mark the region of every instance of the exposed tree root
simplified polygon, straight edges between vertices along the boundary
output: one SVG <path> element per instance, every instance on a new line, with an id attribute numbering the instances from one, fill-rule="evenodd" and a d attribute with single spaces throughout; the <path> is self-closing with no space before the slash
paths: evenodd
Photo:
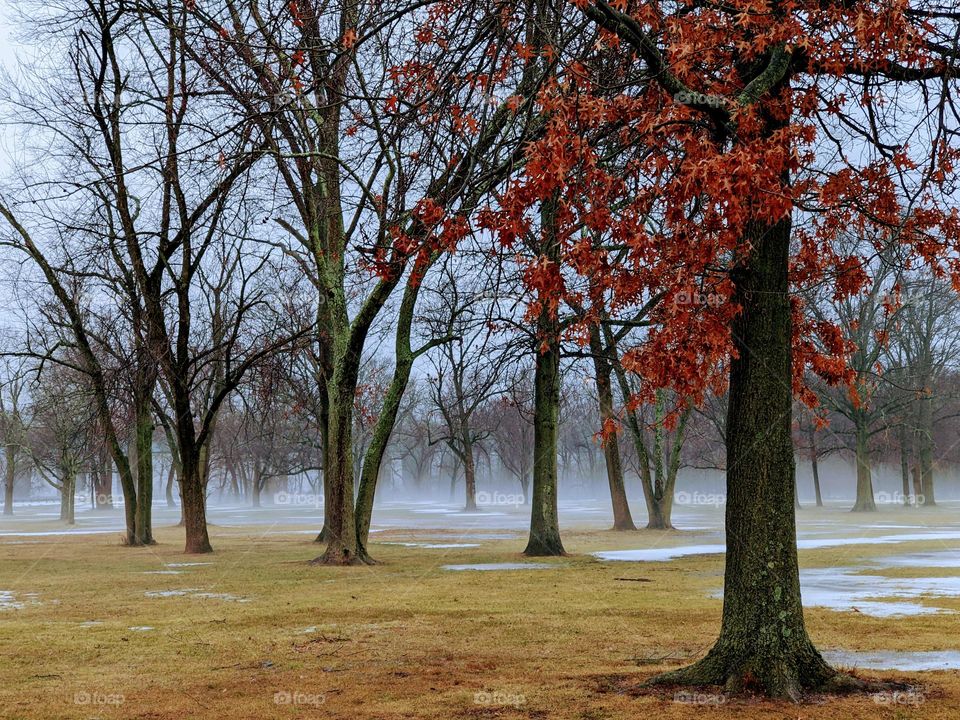
<path id="1" fill-rule="evenodd" d="M 324 554 L 315 558 L 308 563 L 312 565 L 339 566 L 367 566 L 380 564 L 370 556 L 363 547 L 354 550 L 341 544 L 335 544 L 331 542 L 328 546 Z"/>
<path id="2" fill-rule="evenodd" d="M 529 557 L 559 557 L 567 554 L 559 537 L 547 537 L 538 535 L 530 536 L 528 543 L 522 555 Z"/>
<path id="3" fill-rule="evenodd" d="M 735 695 L 754 692 L 772 699 L 787 700 L 798 703 L 807 695 L 824 694 L 876 693 L 909 689 L 909 684 L 866 680 L 832 668 L 812 646 L 792 656 L 760 658 L 741 656 L 715 647 L 701 660 L 691 665 L 655 676 L 644 683 L 647 687 L 659 686 L 724 687 L 724 694 Z"/>

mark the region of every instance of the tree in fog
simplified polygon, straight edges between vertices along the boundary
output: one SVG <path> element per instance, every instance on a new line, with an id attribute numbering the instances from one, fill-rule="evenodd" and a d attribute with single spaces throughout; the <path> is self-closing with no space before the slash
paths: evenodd
<path id="1" fill-rule="evenodd" d="M 908 466 L 912 464 L 916 482 L 915 497 L 925 505 L 935 505 L 934 474 L 934 429 L 950 398 L 944 381 L 948 372 L 958 368 L 957 357 L 960 350 L 960 299 L 948 280 L 934 276 L 927 267 L 908 273 L 900 284 L 898 301 L 903 304 L 896 313 L 896 321 L 890 333 L 887 361 L 890 366 L 890 382 L 906 405 L 900 419 L 901 468 L 904 482 L 904 495 L 909 497 L 907 478 Z"/>
<path id="2" fill-rule="evenodd" d="M 515 368 L 513 375 L 504 379 L 504 388 L 492 402 L 488 404 L 485 412 L 488 416 L 486 422 L 495 452 L 502 466 L 511 473 L 519 485 L 525 506 L 531 503 L 530 490 L 534 453 L 533 415 L 534 409 L 532 379 L 529 367 Z"/>
<path id="3" fill-rule="evenodd" d="M 96 430 L 96 411 L 89 389 L 85 384 L 85 376 L 61 366 L 53 365 L 43 373 L 41 382 L 36 385 L 32 405 L 32 421 L 26 445 L 32 464 L 42 479 L 57 490 L 60 496 L 60 520 L 72 525 L 75 521 L 75 500 L 80 472 L 89 471 L 96 451 L 96 440 L 93 434 Z"/>
<path id="4" fill-rule="evenodd" d="M 843 297 L 827 294 L 830 290 L 822 290 L 820 296 L 811 301 L 810 307 L 820 323 L 833 324 L 839 329 L 841 341 L 848 350 L 847 364 L 852 376 L 847 384 L 840 386 L 819 385 L 821 402 L 848 422 L 856 471 L 856 497 L 852 511 L 875 511 L 876 507 L 873 487 L 871 450 L 874 437 L 885 430 L 888 423 L 902 401 L 895 393 L 891 393 L 885 383 L 883 359 L 896 319 L 897 311 L 891 301 L 891 295 L 900 279 L 899 263 L 893 248 L 887 248 L 872 260 L 873 280 L 868 290 L 861 294 Z M 840 434 L 846 430 L 836 424 L 833 431 Z M 849 238 L 846 243 L 857 243 L 859 239 Z"/>
<path id="5" fill-rule="evenodd" d="M 0 443 L 3 449 L 2 457 L 4 490 L 3 515 L 14 515 L 14 496 L 15 484 L 22 469 L 21 463 L 25 458 L 25 437 L 29 426 L 28 403 L 28 381 L 29 365 L 24 358 L 8 357 L 0 358 Z"/>
<path id="6" fill-rule="evenodd" d="M 427 354 L 431 367 L 429 382 L 433 407 L 439 419 L 436 425 L 441 429 L 430 438 L 433 443 L 443 442 L 457 458 L 464 474 L 465 492 L 465 510 L 476 510 L 478 446 L 490 436 L 490 430 L 478 422 L 483 416 L 482 411 L 499 390 L 501 381 L 510 369 L 508 338 L 498 330 L 491 315 L 491 307 L 482 283 L 462 279 L 478 272 L 474 268 L 459 266 L 450 261 L 443 273 L 443 280 L 428 296 L 424 310 L 424 323 L 433 337 L 443 341 Z"/>

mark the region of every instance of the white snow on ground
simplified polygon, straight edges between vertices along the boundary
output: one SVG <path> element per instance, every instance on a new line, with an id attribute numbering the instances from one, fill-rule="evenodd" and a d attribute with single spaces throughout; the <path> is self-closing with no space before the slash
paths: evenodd
<path id="1" fill-rule="evenodd" d="M 827 661 L 832 664 L 852 668 L 878 670 L 923 671 L 960 669 L 960 651 L 898 651 L 856 652 L 841 650 L 829 650 L 822 653 Z"/>

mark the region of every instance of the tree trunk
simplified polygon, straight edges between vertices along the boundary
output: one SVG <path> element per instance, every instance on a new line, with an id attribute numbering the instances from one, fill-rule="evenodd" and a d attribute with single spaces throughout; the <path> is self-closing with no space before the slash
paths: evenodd
<path id="1" fill-rule="evenodd" d="M 476 471 L 473 444 L 469 436 L 469 429 L 464 429 L 462 433 L 462 443 L 464 459 L 465 489 L 465 511 L 475 511 L 477 508 L 476 497 Z"/>
<path id="2" fill-rule="evenodd" d="M 791 428 L 792 400 L 792 323 L 787 280 L 791 222 L 789 216 L 772 226 L 753 226 L 748 231 L 750 254 L 734 271 L 735 301 L 742 307 L 731 328 L 737 356 L 731 359 L 726 444 L 727 455 L 726 560 L 723 611 L 720 636 L 708 655 L 692 666 L 659 676 L 658 683 L 719 684 L 734 692 L 753 686 L 774 697 L 797 699 L 804 688 L 821 688 L 837 676 L 814 647 L 805 630 L 799 580 L 794 503 L 795 470 Z"/>
<path id="3" fill-rule="evenodd" d="M 622 462 L 619 445 L 619 435 L 614 433 L 604 439 L 603 448 L 608 482 L 611 498 L 613 517 L 613 530 L 636 530 L 627 499 Z M 613 395 L 611 379 L 611 365 L 603 346 L 599 327 L 593 327 L 590 336 L 590 346 L 595 370 L 600 420 L 602 427 L 615 421 Z"/>
<path id="4" fill-rule="evenodd" d="M 94 465 L 92 479 L 93 483 L 94 503 L 95 509 L 113 509 L 112 482 L 112 475 L 109 456 L 101 452 L 96 455 L 93 461 Z"/>
<path id="5" fill-rule="evenodd" d="M 14 488 L 16 473 L 16 464 L 17 446 L 13 444 L 5 444 L 5 472 L 4 495 L 4 502 L 3 515 L 10 516 L 14 514 Z"/>
<path id="6" fill-rule="evenodd" d="M 337 565 L 349 565 L 360 564 L 365 561 L 358 547 L 355 516 L 352 441 L 353 408 L 355 384 L 350 378 L 341 376 L 345 371 L 341 368 L 331 382 L 329 437 L 330 464 L 328 468 L 329 474 L 325 473 L 325 530 L 327 546 L 324 554 L 311 562 L 316 564 Z"/>
<path id="7" fill-rule="evenodd" d="M 181 446 L 181 462 L 182 474 L 180 479 L 182 506 L 182 520 L 185 530 L 185 553 L 192 554 L 211 553 L 213 549 L 209 539 L 205 512 L 206 496 L 199 454 Z"/>
<path id="8" fill-rule="evenodd" d="M 533 490 L 530 536 L 524 554 L 530 556 L 557 556 L 565 554 L 559 531 L 557 495 L 557 457 L 560 392 L 559 346 L 556 337 L 546 350 L 541 349 L 537 354 L 535 373 L 534 447 Z"/>
<path id="9" fill-rule="evenodd" d="M 150 396 L 136 398 L 135 438 L 136 452 L 137 512 L 137 540 L 140 545 L 156 544 L 152 534 L 153 465 L 152 459 L 154 424 Z"/>
<path id="10" fill-rule="evenodd" d="M 332 475 L 329 436 L 330 421 L 329 400 L 325 382 L 322 382 L 320 389 L 321 398 L 320 421 L 322 427 L 321 436 L 323 470 L 322 471 L 322 489 L 324 500 L 324 523 L 315 540 L 316 543 L 326 543 L 328 539 L 328 528 L 331 522 L 332 501 L 329 493 L 330 485 L 328 478 Z"/>
<path id="11" fill-rule="evenodd" d="M 402 399 L 408 384 L 415 356 L 410 344 L 411 330 L 415 308 L 421 284 L 417 282 L 407 282 L 398 315 L 395 342 L 395 365 L 394 372 L 375 426 L 371 440 L 363 460 L 356 504 L 356 533 L 360 552 L 369 559 L 367 547 L 377 485 L 384 456 L 399 413 Z"/>
<path id="12" fill-rule="evenodd" d="M 855 457 L 857 472 L 856 500 L 852 511 L 856 512 L 867 511 L 876 511 L 872 480 L 869 451 L 869 439 L 867 430 L 862 424 L 858 424 L 856 431 L 856 442 Z"/>
<path id="13" fill-rule="evenodd" d="M 60 520 L 69 525 L 75 525 L 75 505 L 76 483 L 76 473 L 70 468 L 62 468 L 61 491 Z"/>
<path id="14" fill-rule="evenodd" d="M 559 531 L 558 510 L 558 441 L 561 382 L 560 371 L 560 329 L 555 309 L 551 309 L 549 299 L 541 296 L 537 325 L 537 343 L 534 379 L 535 402 L 533 423 L 534 433 L 533 495 L 531 509 L 531 522 L 529 540 L 523 554 L 529 556 L 559 556 L 565 554 Z M 543 239 L 543 255 L 550 263 L 558 263 L 560 250 L 556 234 L 556 215 L 559 199 L 556 195 L 544 202 L 541 211 Z"/>
<path id="15" fill-rule="evenodd" d="M 933 464 L 933 399 L 932 392 L 928 386 L 919 400 L 918 435 L 918 462 L 920 469 L 922 504 L 926 506 L 936 506 L 934 487 Z"/>
<path id="16" fill-rule="evenodd" d="M 816 502 L 816 507 L 823 507 L 820 482 L 818 462 L 818 453 L 815 435 L 815 430 L 811 429 L 809 433 L 811 448 L 811 466 L 815 492 Z"/>
<path id="17" fill-rule="evenodd" d="M 909 454 L 908 435 L 905 423 L 901 423 L 899 427 L 900 463 L 902 485 L 903 505 L 908 507 L 911 503 L 910 499 L 911 495 L 909 460 Z"/>
<path id="18" fill-rule="evenodd" d="M 173 488 L 176 475 L 174 463 L 172 461 L 169 469 L 168 469 L 165 487 L 165 498 L 167 507 L 172 508 L 176 507 L 176 504 L 173 493 Z"/>

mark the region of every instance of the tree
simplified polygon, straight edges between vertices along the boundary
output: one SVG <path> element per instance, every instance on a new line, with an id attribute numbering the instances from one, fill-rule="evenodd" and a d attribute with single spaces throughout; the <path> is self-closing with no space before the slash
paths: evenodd
<path id="1" fill-rule="evenodd" d="M 29 423 L 26 413 L 27 399 L 26 395 L 29 366 L 24 358 L 4 357 L 0 361 L 0 419 L 0 441 L 3 447 L 4 485 L 4 495 L 3 514 L 9 516 L 14 514 L 14 492 L 20 461 L 24 455 L 24 442 Z"/>
<path id="2" fill-rule="evenodd" d="M 506 380 L 506 386 L 493 406 L 487 410 L 493 415 L 488 422 L 496 453 L 501 463 L 516 479 L 520 487 L 525 506 L 531 503 L 530 488 L 534 454 L 534 442 L 532 418 L 534 409 L 531 372 L 528 365 L 515 371 L 515 376 Z"/>
<path id="3" fill-rule="evenodd" d="M 876 511 L 872 479 L 871 444 L 872 438 L 886 429 L 889 416 L 896 411 L 902 400 L 895 394 L 886 392 L 882 362 L 897 312 L 889 300 L 898 280 L 899 270 L 891 251 L 896 248 L 888 248 L 875 259 L 872 284 L 867 292 L 856 296 L 812 299 L 810 306 L 819 322 L 839 328 L 844 343 L 850 348 L 846 363 L 853 376 L 848 385 L 840 388 L 821 385 L 820 399 L 829 408 L 848 420 L 852 428 L 856 475 L 856 498 L 852 511 Z"/>
<path id="4" fill-rule="evenodd" d="M 960 300 L 945 278 L 939 278 L 927 268 L 921 268 L 904 278 L 899 287 L 902 305 L 897 314 L 887 354 L 893 378 L 902 396 L 906 392 L 907 412 L 901 422 L 902 432 L 913 429 L 917 460 L 916 471 L 919 487 L 911 494 L 906 479 L 910 441 L 904 434 L 899 438 L 903 465 L 905 498 L 913 494 L 922 505 L 935 505 L 934 474 L 934 425 L 948 399 L 948 393 L 944 392 L 943 381 L 948 370 L 955 366 L 955 359 L 960 346 L 960 334 L 957 330 Z"/>
<path id="5" fill-rule="evenodd" d="M 916 112 L 911 128 L 883 101 L 897 83 L 920 84 L 932 108 L 947 102 L 952 72 L 951 13 L 916 4 L 745 2 L 719 6 L 664 2 L 616 3 L 576 0 L 580 11 L 601 30 L 598 55 L 621 52 L 629 67 L 641 66 L 647 78 L 611 95 L 608 88 L 625 82 L 626 73 L 591 73 L 592 57 L 571 59 L 566 77 L 539 98 L 547 123 L 543 138 L 530 143 L 522 177 L 503 196 L 489 223 L 505 238 L 518 237 L 546 204 L 556 221 L 559 249 L 548 255 L 530 283 L 557 298 L 568 290 L 560 264 L 613 293 L 613 310 L 636 303 L 641 294 L 667 293 L 649 319 L 651 330 L 639 345 L 624 352 L 622 363 L 641 381 L 634 403 L 654 402 L 657 389 L 670 388 L 684 403 L 701 401 L 707 388 L 730 383 L 726 426 L 727 542 L 723 617 L 718 642 L 698 664 L 659 677 L 658 683 L 722 684 L 733 691 L 754 686 L 770 696 L 797 698 L 807 690 L 864 688 L 865 684 L 835 671 L 821 657 L 806 634 L 800 594 L 795 525 L 795 468 L 791 438 L 793 387 L 811 402 L 801 383 L 808 365 L 833 382 L 848 380 L 845 348 L 834 328 L 814 322 L 790 289 L 816 282 L 835 282 L 840 298 L 857 294 L 869 279 L 860 253 L 836 253 L 831 241 L 844 229 L 899 244 L 905 252 L 935 260 L 957 246 L 958 227 L 945 200 L 957 148 L 935 113 Z M 609 163 L 596 138 L 619 134 L 634 161 Z M 599 234 L 628 257 L 612 264 L 610 250 L 597 251 L 592 238 Z M 717 299 L 701 305 L 668 301 L 690 291 Z M 829 353 L 818 352 L 810 337 L 821 334 L 830 338 Z M 905 143 L 914 131 L 925 137 L 919 155 Z M 843 149 L 844 141 L 858 147 L 857 160 Z"/>
<path id="6" fill-rule="evenodd" d="M 509 369 L 508 358 L 509 348 L 498 347 L 499 334 L 490 315 L 491 307 L 483 300 L 490 295 L 474 283 L 456 279 L 471 276 L 471 268 L 450 263 L 445 267 L 443 283 L 437 286 L 426 309 L 424 322 L 438 346 L 427 355 L 432 366 L 430 380 L 433 405 L 443 421 L 437 424 L 443 429 L 439 435 L 430 439 L 434 443 L 443 442 L 458 459 L 464 471 L 465 489 L 465 510 L 476 511 L 476 467 L 478 446 L 489 436 L 489 430 L 481 426 L 482 410 L 495 394 L 504 375 Z"/>
<path id="7" fill-rule="evenodd" d="M 96 447 L 91 430 L 95 428 L 96 411 L 88 388 L 84 386 L 85 377 L 60 366 L 53 366 L 52 370 L 45 373 L 33 403 L 33 421 L 26 447 L 34 467 L 43 479 L 60 493 L 60 519 L 70 525 L 75 524 L 75 500 L 78 474 L 89 467 Z"/>

